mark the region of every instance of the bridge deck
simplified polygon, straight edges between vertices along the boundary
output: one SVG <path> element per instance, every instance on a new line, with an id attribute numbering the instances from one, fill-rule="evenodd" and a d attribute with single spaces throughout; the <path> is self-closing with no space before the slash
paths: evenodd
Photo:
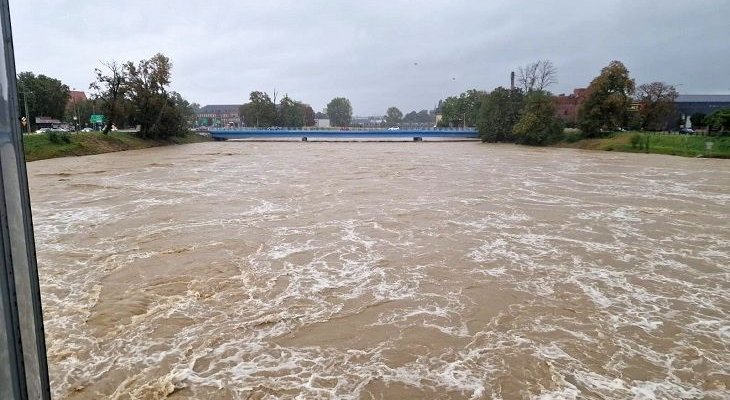
<path id="1" fill-rule="evenodd" d="M 236 139 L 300 139 L 304 138 L 311 139 L 401 139 L 428 138 L 459 139 L 478 139 L 478 132 L 473 129 L 446 129 L 435 129 L 363 130 L 354 129 L 346 130 L 291 129 L 211 129 L 209 132 L 212 138 L 219 140 Z"/>

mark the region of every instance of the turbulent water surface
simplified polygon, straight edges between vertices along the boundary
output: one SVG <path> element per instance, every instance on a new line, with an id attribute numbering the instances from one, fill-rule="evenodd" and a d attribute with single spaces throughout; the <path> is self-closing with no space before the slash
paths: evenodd
<path id="1" fill-rule="evenodd" d="M 226 141 L 29 163 L 29 169 L 52 385 L 55 399 L 276 398 L 400 399 L 413 398 L 466 399 L 625 399 L 730 398 L 730 161 L 461 143 L 234 143 Z"/>

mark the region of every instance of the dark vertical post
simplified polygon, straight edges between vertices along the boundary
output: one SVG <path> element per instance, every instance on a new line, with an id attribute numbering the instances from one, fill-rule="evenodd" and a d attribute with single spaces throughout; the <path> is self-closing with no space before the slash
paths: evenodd
<path id="1" fill-rule="evenodd" d="M 0 399 L 18 400 L 23 399 L 50 400 L 50 394 L 41 304 L 26 172 L 20 128 L 18 122 L 18 105 L 15 68 L 8 0 L 0 0 L 0 23 L 2 30 L 0 70 Z"/>

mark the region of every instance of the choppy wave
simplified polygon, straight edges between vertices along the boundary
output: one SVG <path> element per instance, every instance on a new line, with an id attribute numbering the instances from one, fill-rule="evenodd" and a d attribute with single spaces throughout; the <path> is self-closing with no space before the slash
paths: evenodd
<path id="1" fill-rule="evenodd" d="M 459 143 L 210 143 L 29 163 L 51 375 L 54 398 L 82 399 L 245 398 L 305 398 L 624 399 L 729 398 L 730 377 L 730 165 L 727 161 Z"/>

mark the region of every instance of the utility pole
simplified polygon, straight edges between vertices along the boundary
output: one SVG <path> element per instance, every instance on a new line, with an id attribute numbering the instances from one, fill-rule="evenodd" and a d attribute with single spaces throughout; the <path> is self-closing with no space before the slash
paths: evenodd
<path id="1" fill-rule="evenodd" d="M 28 106 L 27 101 L 27 94 L 33 92 L 30 92 L 26 91 L 24 86 L 24 88 L 23 95 L 24 100 L 24 104 L 26 121 L 26 133 L 30 133 L 30 127 L 31 122 L 29 118 Z"/>

